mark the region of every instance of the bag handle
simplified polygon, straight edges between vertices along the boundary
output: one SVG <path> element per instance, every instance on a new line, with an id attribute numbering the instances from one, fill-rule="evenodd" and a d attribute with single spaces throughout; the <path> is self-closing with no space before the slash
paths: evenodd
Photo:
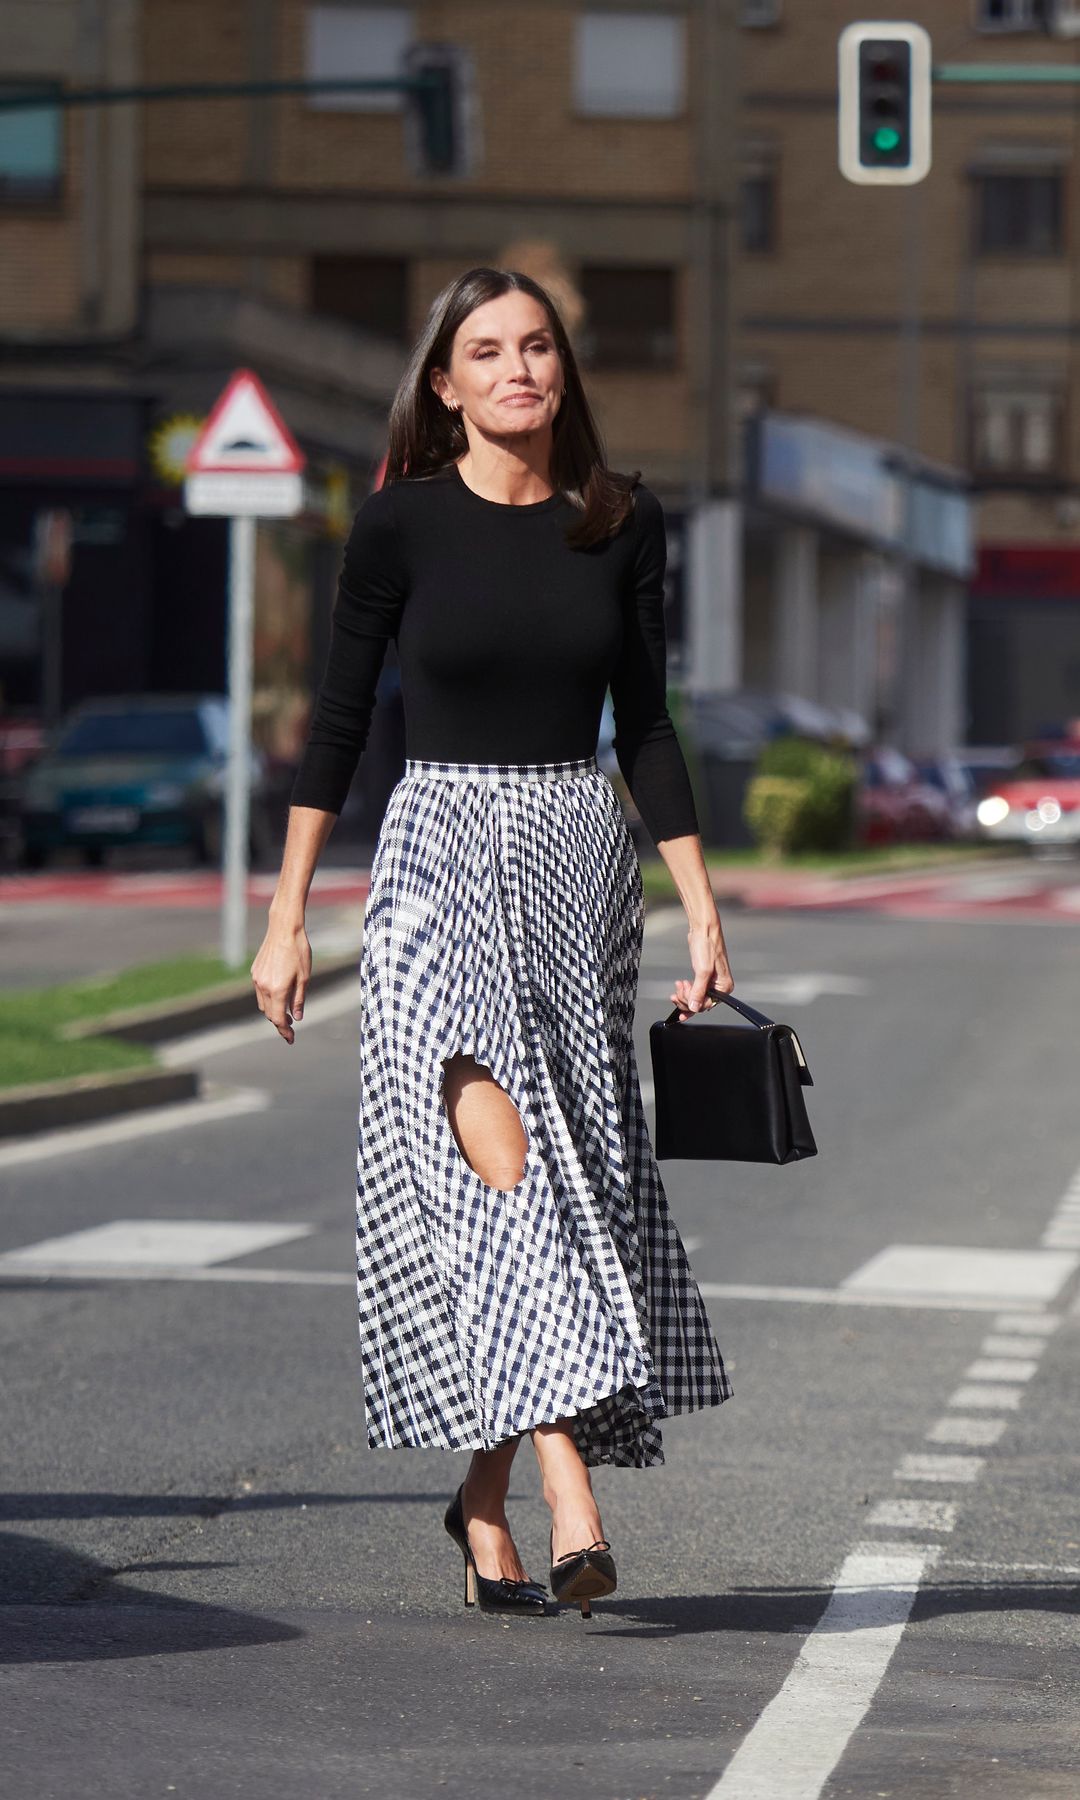
<path id="1" fill-rule="evenodd" d="M 778 1023 L 730 993 L 724 993 L 710 985 L 706 990 L 706 996 L 711 995 L 738 1012 L 759 1029 L 767 1029 Z M 797 1035 L 791 1027 L 785 1025 L 780 1028 L 791 1039 L 799 1069 L 799 1077 L 802 1085 L 814 1085 Z M 671 1026 L 679 1020 L 685 1009 L 676 1005 L 664 1022 L 665 1026 Z"/>
<path id="2" fill-rule="evenodd" d="M 776 1022 L 732 994 L 722 992 L 711 985 L 706 991 L 707 996 L 711 995 L 729 1005 L 757 1027 L 763 1030 Z M 664 1023 L 669 1025 L 675 1023 L 686 1009 L 676 1006 Z"/>

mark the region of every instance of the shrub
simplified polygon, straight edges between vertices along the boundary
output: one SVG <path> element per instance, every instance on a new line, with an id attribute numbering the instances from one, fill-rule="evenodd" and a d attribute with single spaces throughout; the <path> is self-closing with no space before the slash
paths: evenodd
<path id="1" fill-rule="evenodd" d="M 756 841 L 769 853 L 780 855 L 841 850 L 851 842 L 853 827 L 855 772 L 851 761 L 842 753 L 804 739 L 788 736 L 769 741 L 761 752 L 745 796 L 743 815 Z"/>

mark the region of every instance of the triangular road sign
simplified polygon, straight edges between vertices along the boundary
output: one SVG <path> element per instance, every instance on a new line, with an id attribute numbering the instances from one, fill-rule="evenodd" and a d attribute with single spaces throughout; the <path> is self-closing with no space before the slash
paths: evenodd
<path id="1" fill-rule="evenodd" d="M 210 414 L 186 461 L 188 474 L 231 473 L 298 474 L 304 467 L 305 458 L 259 379 L 251 370 L 236 370 Z"/>

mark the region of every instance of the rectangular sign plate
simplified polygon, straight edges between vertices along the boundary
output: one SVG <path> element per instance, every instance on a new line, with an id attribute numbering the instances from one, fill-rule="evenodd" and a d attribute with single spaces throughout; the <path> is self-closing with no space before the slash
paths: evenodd
<path id="1" fill-rule="evenodd" d="M 188 513 L 223 516 L 284 517 L 295 515 L 303 509 L 303 481 L 300 473 L 269 473 L 221 472 L 190 474 L 184 482 L 184 503 Z"/>

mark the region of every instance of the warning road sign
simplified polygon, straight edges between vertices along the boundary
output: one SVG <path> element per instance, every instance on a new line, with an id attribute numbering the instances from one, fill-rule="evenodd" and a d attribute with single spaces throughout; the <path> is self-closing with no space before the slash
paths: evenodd
<path id="1" fill-rule="evenodd" d="M 301 473 L 306 459 L 257 376 L 251 370 L 236 370 L 210 414 L 188 456 L 184 496 L 189 512 L 233 516 L 288 516 L 301 510 L 303 499 Z"/>
<path id="2" fill-rule="evenodd" d="M 247 370 L 236 371 L 212 410 L 190 452 L 187 466 L 189 472 L 300 472 L 305 464 L 303 455 L 256 374 Z"/>

